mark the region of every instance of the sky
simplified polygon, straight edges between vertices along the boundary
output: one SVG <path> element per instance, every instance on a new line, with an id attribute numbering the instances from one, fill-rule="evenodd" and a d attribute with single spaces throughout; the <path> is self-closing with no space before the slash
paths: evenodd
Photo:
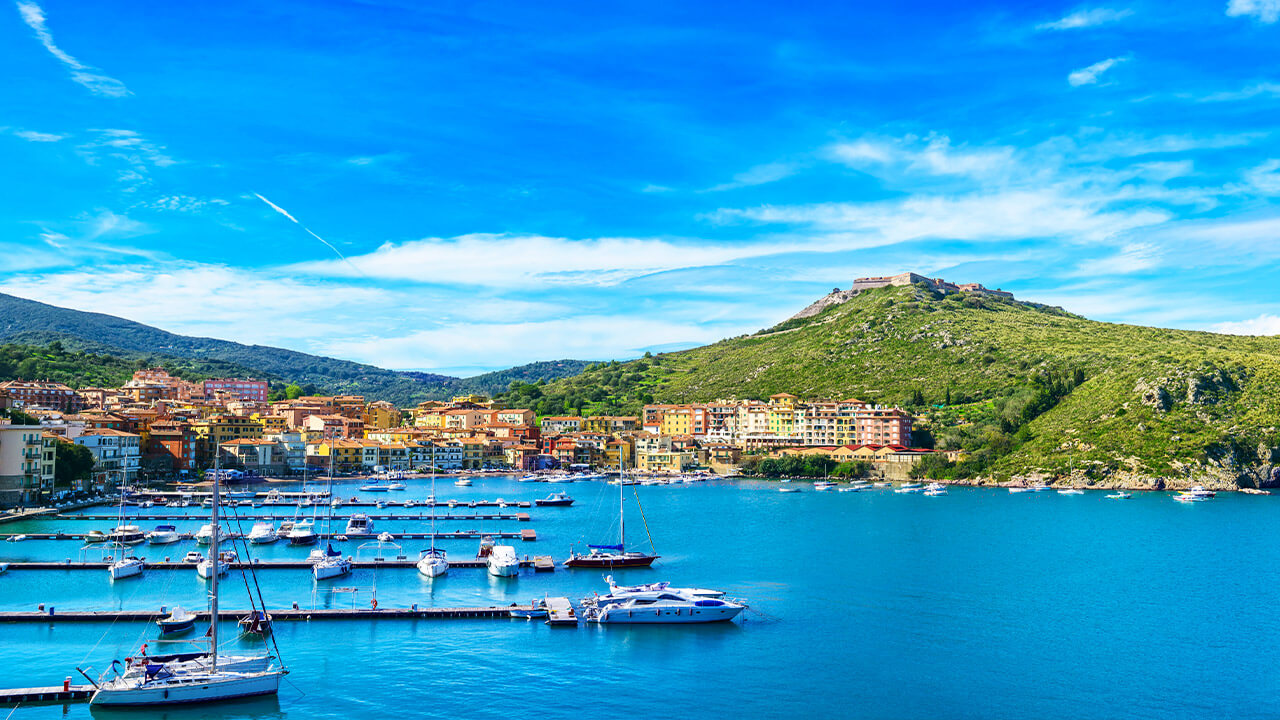
<path id="1" fill-rule="evenodd" d="M 1280 275 L 1280 0 L 1075 3 L 808 3 L 804 2 L 430 3 L 403 1 L 208 3 L 6 0 L 0 7 L 0 159 L 0 291 L 65 307 L 115 314 L 175 332 L 284 347 L 384 366 L 465 375 L 549 358 L 616 359 L 690 347 L 771 326 L 855 277 L 907 271 L 1001 288 L 1099 320 L 1246 334 L 1280 334 L 1280 312 L 1271 283 Z"/>

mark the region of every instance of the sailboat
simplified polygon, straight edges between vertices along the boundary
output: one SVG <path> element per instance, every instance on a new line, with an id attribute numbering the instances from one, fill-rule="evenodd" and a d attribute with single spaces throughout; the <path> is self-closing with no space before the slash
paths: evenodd
<path id="1" fill-rule="evenodd" d="M 626 479 L 624 465 L 620 460 L 619 473 L 619 542 L 615 545 L 588 545 L 589 552 L 583 555 L 571 550 L 570 557 L 562 563 L 568 568 L 607 568 L 648 567 L 660 556 L 625 550 L 625 493 Z"/>
<path id="2" fill-rule="evenodd" d="M 345 575 L 350 573 L 352 568 L 352 561 L 343 557 L 341 552 L 334 549 L 330 540 L 326 550 L 317 549 L 312 551 L 310 558 L 313 564 L 312 569 L 314 580 L 322 580 Z M 334 454 L 332 436 L 330 434 L 329 471 L 328 491 L 332 495 L 334 464 Z M 332 539 L 332 518 L 333 510 L 331 505 L 327 518 L 326 535 Z"/>
<path id="3" fill-rule="evenodd" d="M 431 514 L 431 544 L 430 549 L 421 552 L 417 565 L 419 572 L 431 578 L 437 577 L 444 574 L 448 571 L 449 565 L 445 551 L 435 547 L 436 532 L 436 505 L 434 501 L 435 493 L 435 460 L 433 443 L 432 460 L 432 491 Z"/>
<path id="4" fill-rule="evenodd" d="M 142 575 L 146 563 L 138 557 L 125 555 L 126 544 L 138 529 L 134 526 L 125 524 L 125 513 L 124 494 L 122 491 L 119 520 L 118 527 L 109 534 L 112 550 L 119 549 L 119 557 L 114 557 L 108 568 L 109 577 L 113 580 Z"/>
<path id="5" fill-rule="evenodd" d="M 206 669 L 202 663 L 145 663 L 139 672 L 127 672 L 110 680 L 94 683 L 95 691 L 90 700 L 91 706 L 129 706 L 201 703 L 278 693 L 280 680 L 288 671 L 282 667 L 276 668 L 267 663 L 262 670 L 235 671 L 219 667 L 218 643 L 219 593 L 218 572 L 211 573 L 210 601 L 209 664 Z M 215 460 L 212 513 L 211 557 L 217 557 L 219 534 L 218 527 L 219 471 Z"/>

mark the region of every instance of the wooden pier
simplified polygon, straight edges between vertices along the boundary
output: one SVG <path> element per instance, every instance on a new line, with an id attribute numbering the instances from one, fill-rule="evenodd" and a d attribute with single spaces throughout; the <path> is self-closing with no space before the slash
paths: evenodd
<path id="1" fill-rule="evenodd" d="M 38 703 L 61 703 L 87 701 L 94 691 L 94 687 L 90 685 L 68 685 L 64 690 L 64 686 L 4 689 L 0 689 L 0 705 L 22 705 Z"/>

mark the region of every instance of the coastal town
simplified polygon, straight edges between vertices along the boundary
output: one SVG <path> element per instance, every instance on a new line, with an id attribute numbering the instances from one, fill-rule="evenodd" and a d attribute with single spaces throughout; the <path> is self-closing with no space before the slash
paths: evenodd
<path id="1" fill-rule="evenodd" d="M 426 401 L 408 409 L 355 395 L 305 396 L 269 401 L 267 380 L 224 378 L 191 383 L 160 369 L 139 370 L 120 388 L 72 388 L 59 383 L 19 380 L 0 382 L 0 407 L 20 412 L 25 422 L 0 423 L 0 507 L 38 504 L 70 493 L 108 492 L 122 486 L 190 479 L 217 464 L 250 477 L 291 477 L 334 469 L 338 472 L 499 469 L 526 472 L 557 469 L 606 470 L 624 467 L 641 473 L 674 474 L 699 469 L 722 475 L 736 474 L 744 456 L 821 452 L 837 462 L 869 462 L 882 477 L 905 478 L 910 467 L 933 450 L 912 447 L 912 415 L 903 409 L 854 400 L 803 399 L 783 392 L 764 399 L 724 400 L 710 403 L 645 405 L 641 416 L 536 416 L 532 410 L 506 407 L 482 395 L 459 396 L 447 401 Z M 58 483 L 57 460 L 61 442 L 82 446 L 92 454 L 92 468 L 69 484 Z"/>

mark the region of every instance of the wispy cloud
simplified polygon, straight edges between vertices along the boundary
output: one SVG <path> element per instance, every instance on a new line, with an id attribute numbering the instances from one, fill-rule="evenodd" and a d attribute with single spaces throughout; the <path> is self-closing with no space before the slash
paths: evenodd
<path id="1" fill-rule="evenodd" d="M 322 243 L 331 250 L 344 263 L 358 274 L 363 275 L 361 271 L 332 244 L 314 232 L 304 225 L 286 210 L 272 202 L 260 194 L 254 192 L 253 195 L 279 213 L 296 224 L 307 233 Z"/>
<path id="2" fill-rule="evenodd" d="M 1074 87 L 1097 84 L 1101 75 L 1118 64 L 1127 61 L 1128 57 L 1118 57 L 1103 60 L 1081 69 L 1071 72 L 1068 76 L 1068 83 Z"/>
<path id="3" fill-rule="evenodd" d="M 1129 9 L 1118 10 L 1106 8 L 1095 8 L 1078 10 L 1052 22 L 1047 22 L 1036 25 L 1036 30 L 1050 30 L 1054 31 L 1078 29 L 1096 26 L 1118 21 L 1132 15 L 1133 11 Z"/>
<path id="4" fill-rule="evenodd" d="M 1199 98 L 1203 102 L 1220 102 L 1246 100 L 1261 96 L 1266 96 L 1274 98 L 1280 98 L 1280 83 L 1270 82 L 1259 82 L 1235 91 L 1221 91 Z"/>
<path id="5" fill-rule="evenodd" d="M 42 8 L 37 4 L 28 0 L 20 0 L 16 5 L 19 13 L 23 20 L 34 32 L 36 37 L 51 54 L 70 69 L 72 79 L 97 95 L 116 98 L 127 96 L 131 93 L 121 81 L 103 74 L 96 69 L 81 62 L 55 44 L 52 35 L 47 26 L 46 17 Z"/>
<path id="6" fill-rule="evenodd" d="M 93 139 L 78 146 L 76 150 L 90 165 L 98 165 L 106 162 L 117 167 L 117 179 L 123 186 L 125 192 L 136 192 L 152 184 L 151 172 L 156 168 L 166 168 L 179 163 L 168 152 L 167 147 L 146 138 L 136 131 L 118 128 L 92 129 Z"/>
<path id="7" fill-rule="evenodd" d="M 15 137 L 31 142 L 57 142 L 65 138 L 65 135 L 26 130 L 17 130 L 12 133 Z"/>
<path id="8" fill-rule="evenodd" d="M 1262 23 L 1271 24 L 1280 19 L 1280 0 L 1229 0 L 1226 11 L 1226 15 L 1235 17 L 1242 16 L 1252 16 Z"/>
<path id="9" fill-rule="evenodd" d="M 799 165 L 787 162 L 774 162 L 756 166 L 734 176 L 730 182 L 719 184 L 709 188 L 708 192 L 719 192 L 766 184 L 778 181 L 794 175 L 799 169 Z"/>

